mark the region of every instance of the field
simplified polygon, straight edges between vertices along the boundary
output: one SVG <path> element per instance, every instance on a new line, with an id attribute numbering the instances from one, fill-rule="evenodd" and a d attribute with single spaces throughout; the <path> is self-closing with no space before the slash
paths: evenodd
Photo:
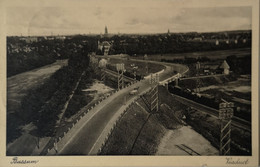
<path id="1" fill-rule="evenodd" d="M 8 148 L 11 146 L 10 144 L 9 142 L 16 138 L 23 134 L 24 134 L 20 139 L 13 141 L 19 144 L 19 141 L 25 141 L 35 140 L 32 135 L 27 134 L 29 131 L 34 129 L 36 127 L 30 126 L 22 126 L 25 124 L 23 118 L 20 116 L 21 104 L 22 99 L 32 90 L 37 87 L 41 85 L 56 71 L 67 64 L 67 60 L 61 60 L 49 65 L 29 71 L 7 78 L 7 116 L 8 120 L 7 123 L 8 129 L 7 144 L 9 143 Z M 27 154 L 26 149 L 21 149 L 15 153 L 23 153 Z M 11 150 L 16 150 L 15 145 L 12 145 Z M 22 147 L 23 145 L 18 144 Z"/>
<path id="2" fill-rule="evenodd" d="M 59 69 L 63 66 L 67 64 L 67 60 L 60 60 L 50 65 L 48 65 L 26 72 L 7 78 L 7 109 L 8 113 L 12 113 L 17 112 L 18 108 L 19 108 L 21 99 L 28 93 L 28 91 L 36 87 L 36 86 L 40 85 L 56 71 Z"/>
<path id="3" fill-rule="evenodd" d="M 197 52 L 185 53 L 167 54 L 162 54 L 148 55 L 148 58 L 149 60 L 160 61 L 164 59 L 165 60 L 171 60 L 178 59 L 191 58 L 206 57 L 212 60 L 222 59 L 226 59 L 227 56 L 235 55 L 239 57 L 242 57 L 251 54 L 251 48 L 244 48 L 242 49 L 225 50 L 215 51 L 211 51 Z M 138 59 L 143 59 L 143 55 L 141 56 L 135 57 Z"/>

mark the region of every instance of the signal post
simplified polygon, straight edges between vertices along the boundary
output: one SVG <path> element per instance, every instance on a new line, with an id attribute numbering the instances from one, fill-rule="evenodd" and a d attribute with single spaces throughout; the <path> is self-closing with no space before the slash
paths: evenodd
<path id="1" fill-rule="evenodd" d="M 159 76 L 158 74 L 154 75 L 151 74 L 150 84 L 151 84 L 152 89 L 150 91 L 150 110 L 153 114 L 153 112 L 157 112 L 159 110 L 159 106 L 158 91 Z M 154 82 L 157 85 L 153 86 Z"/>
<path id="2" fill-rule="evenodd" d="M 233 114 L 234 103 L 233 102 L 229 102 L 225 101 L 219 104 L 219 110 L 220 128 L 220 145 L 219 154 L 222 155 L 230 155 L 230 151 L 231 135 L 231 126 Z"/>
<path id="3" fill-rule="evenodd" d="M 101 80 L 104 81 L 105 81 L 106 74 L 105 69 L 106 71 L 107 60 L 103 59 L 102 58 L 99 62 L 99 66 L 101 75 Z"/>
<path id="4" fill-rule="evenodd" d="M 118 90 L 124 87 L 123 73 L 126 71 L 123 63 L 119 64 L 116 64 L 116 68 L 118 73 Z"/>

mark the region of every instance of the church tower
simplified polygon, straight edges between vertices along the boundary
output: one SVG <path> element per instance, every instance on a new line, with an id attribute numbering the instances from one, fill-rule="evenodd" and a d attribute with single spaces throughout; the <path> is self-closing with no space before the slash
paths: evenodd
<path id="1" fill-rule="evenodd" d="M 108 30 L 106 25 L 105 27 L 105 35 L 109 34 L 108 33 Z"/>

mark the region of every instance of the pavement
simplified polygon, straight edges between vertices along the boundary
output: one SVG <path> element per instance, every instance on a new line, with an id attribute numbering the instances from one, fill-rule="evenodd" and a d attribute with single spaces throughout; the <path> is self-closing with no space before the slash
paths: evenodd
<path id="1" fill-rule="evenodd" d="M 71 130 L 58 142 L 57 147 L 58 153 L 53 148 L 47 155 L 56 155 L 54 154 L 63 155 L 94 155 L 98 153 L 92 150 L 97 150 L 98 147 L 94 147 L 103 142 L 100 138 L 102 135 L 104 140 L 104 138 L 110 129 L 107 127 L 112 127 L 115 122 L 110 120 L 116 120 L 115 116 L 118 115 L 118 112 L 122 112 L 123 106 L 128 106 L 132 101 L 150 88 L 149 79 L 147 79 L 136 83 L 115 93 L 103 101 L 98 105 L 87 113 L 83 118 L 79 120 Z M 164 72 L 159 75 L 160 81 L 164 80 L 173 75 L 173 70 L 180 70 L 180 72 L 184 71 L 187 69 L 181 65 L 171 64 L 171 66 L 166 65 Z M 129 92 L 135 88 L 135 87 L 139 87 L 139 93 L 135 95 L 129 95 Z M 165 64 L 160 62 L 154 62 L 152 63 Z M 126 103 L 125 100 L 125 96 L 126 97 Z"/>
<path id="2" fill-rule="evenodd" d="M 78 122 L 65 136 L 58 144 L 58 154 L 63 155 L 87 155 L 96 143 L 99 137 L 104 131 L 105 128 L 113 117 L 120 109 L 122 106 L 126 106 L 130 104 L 132 100 L 137 96 L 133 95 L 129 95 L 129 91 L 135 87 L 139 86 L 140 92 L 147 90 L 149 88 L 148 85 L 149 84 L 146 80 L 132 85 L 113 94 L 103 101 L 98 105 L 91 110 L 81 119 Z M 51 150 L 48 155 L 56 154 L 54 150 Z M 125 105 L 124 97 L 127 96 L 127 102 Z M 112 122 L 109 124 L 113 124 Z"/>
<path id="3" fill-rule="evenodd" d="M 36 87 L 40 84 L 44 82 L 44 80 L 45 80 L 51 76 L 51 74 L 52 74 L 63 66 L 67 64 L 67 60 L 59 60 L 52 64 L 41 67 L 30 71 L 21 73 L 7 78 L 7 113 L 13 113 L 17 111 L 19 109 L 22 98 L 28 93 L 28 91 Z"/>

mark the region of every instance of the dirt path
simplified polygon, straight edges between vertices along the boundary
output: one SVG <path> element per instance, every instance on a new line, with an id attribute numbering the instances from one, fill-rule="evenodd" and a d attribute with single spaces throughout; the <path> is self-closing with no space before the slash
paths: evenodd
<path id="1" fill-rule="evenodd" d="M 7 78 L 7 114 L 15 113 L 15 112 L 19 111 L 22 98 L 32 89 L 36 87 L 39 84 L 41 84 L 55 72 L 62 67 L 66 65 L 67 65 L 67 60 L 59 60 L 52 64 L 48 65 L 29 71 L 20 74 Z M 26 130 L 25 128 L 26 133 L 25 131 L 21 136 L 11 143 L 8 143 L 7 148 L 7 152 L 9 152 L 9 154 L 20 155 L 30 155 L 34 149 L 36 145 L 36 139 L 35 137 L 29 134 L 30 129 Z M 15 114 L 11 115 L 15 117 Z M 26 126 L 23 127 L 26 128 Z M 42 142 L 41 140 L 40 143 Z"/>
<path id="2" fill-rule="evenodd" d="M 67 65 L 67 60 L 59 60 L 52 64 L 48 65 L 29 71 L 20 74 L 7 78 L 7 113 L 13 113 L 17 111 L 19 109 L 21 100 L 28 92 L 30 90 L 34 88 L 38 85 L 43 83 L 46 79 L 50 77 L 51 75 L 52 74 L 63 66 Z"/>

